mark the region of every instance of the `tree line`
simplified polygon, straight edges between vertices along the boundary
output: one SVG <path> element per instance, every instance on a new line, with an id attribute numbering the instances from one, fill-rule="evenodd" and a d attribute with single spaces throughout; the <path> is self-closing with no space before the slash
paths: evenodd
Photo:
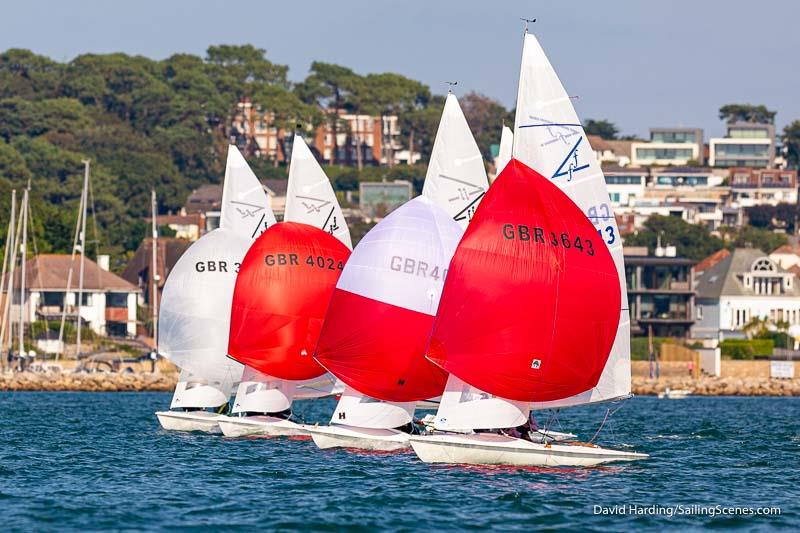
<path id="1" fill-rule="evenodd" d="M 179 53 L 161 61 L 123 54 L 83 54 L 68 62 L 59 62 L 23 49 L 10 49 L 0 54 L 0 207 L 0 243 L 4 237 L 11 189 L 30 185 L 35 237 L 41 252 L 69 252 L 81 190 L 84 158 L 92 160 L 92 200 L 96 213 L 96 239 L 92 239 L 92 253 L 100 250 L 118 257 L 134 250 L 147 232 L 143 219 L 148 216 L 150 188 L 157 189 L 160 213 L 179 210 L 192 190 L 206 183 L 219 183 L 224 172 L 226 145 L 233 140 L 240 145 L 259 176 L 286 178 L 286 170 L 257 155 L 254 142 L 231 125 L 243 98 L 271 114 L 272 124 L 291 132 L 298 126 L 309 132 L 326 121 L 334 131 L 344 131 L 335 109 L 374 115 L 398 115 L 402 146 L 422 153 L 422 165 L 405 169 L 383 169 L 381 173 L 399 174 L 420 182 L 432 146 L 444 100 L 423 83 L 395 73 L 359 74 L 344 66 L 314 61 L 307 77 L 299 84 L 288 81 L 288 66 L 271 61 L 264 50 L 252 46 L 210 45 L 204 57 Z M 500 125 L 514 117 L 501 103 L 473 92 L 460 99 L 484 155 L 488 158 L 491 144 L 499 142 Z M 331 172 L 342 179 L 336 188 L 353 189 L 361 175 L 344 168 Z M 369 171 L 366 179 L 380 179 L 380 173 Z"/>

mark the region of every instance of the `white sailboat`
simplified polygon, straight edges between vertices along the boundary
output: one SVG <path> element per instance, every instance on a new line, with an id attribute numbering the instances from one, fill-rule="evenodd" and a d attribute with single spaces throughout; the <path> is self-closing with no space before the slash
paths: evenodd
<path id="1" fill-rule="evenodd" d="M 348 383 L 329 425 L 310 428 L 313 440 L 321 448 L 341 447 L 388 451 L 409 448 L 409 430 L 401 427 L 410 424 L 421 397 L 406 401 L 390 401 L 394 394 L 401 398 L 409 391 L 393 391 L 391 386 L 377 387 L 374 382 L 381 378 L 371 373 L 371 381 L 361 379 L 370 373 L 360 366 L 367 357 L 379 365 L 407 356 L 412 359 L 424 355 L 417 346 L 398 346 L 392 334 L 405 320 L 421 330 L 408 330 L 406 334 L 427 337 L 431 324 L 424 319 L 435 314 L 447 264 L 463 231 L 467 226 L 489 186 L 482 156 L 455 96 L 451 92 L 447 97 L 427 170 L 422 196 L 397 209 L 368 233 L 351 256 L 339 281 L 317 351 L 318 360 L 335 374 L 338 370 L 348 374 L 355 368 L 354 375 L 339 376 Z M 439 269 L 440 275 L 435 280 L 425 275 L 408 276 L 407 261 L 412 261 L 418 274 L 420 265 L 425 265 L 426 270 Z M 414 379 L 436 381 L 423 371 L 416 374 L 410 371 L 402 379 L 405 383 L 401 388 L 408 389 Z M 435 397 L 442 392 L 441 383 L 432 389 Z M 352 317 L 348 323 L 341 323 L 338 315 Z"/>
<path id="2" fill-rule="evenodd" d="M 276 221 L 262 186 L 238 150 L 232 145 L 228 151 L 221 210 L 220 227 L 204 235 L 182 255 L 167 279 L 162 293 L 158 344 L 160 353 L 182 369 L 169 411 L 156 412 L 162 428 L 170 430 L 218 432 L 217 417 L 226 407 L 234 386 L 242 376 L 243 366 L 227 357 L 227 344 L 232 296 L 237 272 L 241 261 L 254 239 Z"/>
<path id="3" fill-rule="evenodd" d="M 239 385 L 230 415 L 219 417 L 218 422 L 221 432 L 228 437 L 239 437 L 251 435 L 290 436 L 307 434 L 302 426 L 280 414 L 291 409 L 293 400 L 319 398 L 342 392 L 343 388 L 330 374 L 302 381 L 285 380 L 264 374 L 253 368 L 246 366 L 243 378 Z M 351 236 L 345 219 L 329 179 L 305 142 L 299 135 L 295 135 L 292 147 L 284 221 L 304 223 L 322 229 L 335 237 L 348 247 L 352 248 Z"/>
<path id="4" fill-rule="evenodd" d="M 467 258 L 480 261 L 472 252 L 483 247 L 515 263 L 518 279 L 496 277 L 489 271 L 483 280 L 473 276 L 472 283 L 496 283 L 494 299 L 501 300 L 502 291 L 512 290 L 518 299 L 536 295 L 539 303 L 533 311 L 516 310 L 531 319 L 526 325 L 518 321 L 513 303 L 501 304 L 488 309 L 454 316 L 459 304 L 476 294 L 463 278 L 448 279 L 428 355 L 452 374 L 431 435 L 412 437 L 411 446 L 424 462 L 561 466 L 585 466 L 646 458 L 645 454 L 601 448 L 592 444 L 532 442 L 501 430 L 526 425 L 531 409 L 557 408 L 621 399 L 630 396 L 630 354 L 629 323 L 621 241 L 608 199 L 604 178 L 569 98 L 534 35 L 525 34 L 512 158 L 494 184 L 475 223 L 483 233 L 466 234 L 450 268 L 461 268 Z M 466 335 L 476 347 L 486 341 L 486 353 L 473 353 L 450 334 L 460 326 L 467 330 L 481 312 L 496 313 L 487 333 Z M 583 298 L 598 304 L 587 311 Z M 485 396 L 468 382 L 493 393 Z M 481 298 L 473 298 L 470 303 L 480 308 Z M 544 329 L 535 334 L 530 332 L 541 325 Z"/>
<path id="5" fill-rule="evenodd" d="M 507 126 L 503 125 L 501 133 L 501 137 L 498 156 L 496 161 L 495 178 L 501 173 L 512 157 L 513 137 L 513 131 Z"/>

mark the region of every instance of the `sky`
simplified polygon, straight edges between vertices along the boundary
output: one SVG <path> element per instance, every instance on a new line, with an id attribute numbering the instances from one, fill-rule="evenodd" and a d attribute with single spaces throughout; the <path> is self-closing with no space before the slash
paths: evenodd
<path id="1" fill-rule="evenodd" d="M 497 99 L 509 108 L 514 106 L 522 41 L 522 17 L 538 19 L 532 27 L 570 95 L 578 96 L 575 104 L 580 117 L 612 120 L 623 133 L 646 136 L 649 127 L 702 127 L 707 138 L 724 134 L 724 125 L 717 117 L 717 108 L 727 103 L 763 104 L 777 112 L 777 129 L 800 117 L 800 71 L 798 67 L 800 2 L 793 0 L 601 0 L 490 0 L 296 0 L 292 1 L 146 0 L 119 2 L 104 0 L 15 0 L 2 2 L 0 13 L 0 51 L 11 47 L 26 48 L 63 62 L 83 53 L 122 52 L 163 59 L 178 51 L 202 55 L 210 44 L 250 44 L 266 49 L 269 60 L 290 66 L 290 79 L 302 80 L 313 60 L 340 63 L 360 73 L 396 72 L 424 82 L 436 93 L 446 93 L 446 80 L 458 80 L 457 96 L 473 90 Z"/>

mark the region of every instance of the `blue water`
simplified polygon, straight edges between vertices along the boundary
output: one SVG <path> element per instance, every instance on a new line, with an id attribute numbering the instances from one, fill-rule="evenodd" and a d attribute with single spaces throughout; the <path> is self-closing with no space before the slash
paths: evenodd
<path id="1" fill-rule="evenodd" d="M 317 450 L 311 441 L 268 439 L 231 440 L 209 435 L 172 433 L 161 430 L 153 412 L 169 405 L 169 393 L 1 393 L 0 400 L 0 525 L 5 530 L 125 530 L 223 527 L 238 529 L 357 529 L 361 530 L 466 529 L 530 530 L 542 526 L 587 530 L 734 527 L 750 529 L 800 528 L 800 398 L 693 398 L 669 401 L 643 397 L 630 400 L 606 424 L 599 443 L 629 447 L 653 455 L 649 461 L 588 469 L 441 466 L 424 465 L 412 454 L 378 454 Z M 594 506 L 634 505 L 778 506 L 782 515 L 770 517 L 725 516 L 597 515 Z M 564 427 L 590 439 L 606 409 L 596 406 L 563 411 L 559 418 Z M 327 420 L 334 401 L 300 402 L 296 410 L 308 420 Z"/>

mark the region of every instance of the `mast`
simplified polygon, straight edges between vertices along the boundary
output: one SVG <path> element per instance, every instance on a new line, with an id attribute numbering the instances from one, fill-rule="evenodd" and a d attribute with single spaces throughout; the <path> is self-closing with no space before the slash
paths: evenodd
<path id="1" fill-rule="evenodd" d="M 25 295 L 26 273 L 26 258 L 28 207 L 29 195 L 29 189 L 24 189 L 23 198 L 21 209 L 22 239 L 20 251 L 21 257 L 20 275 L 21 279 L 20 285 L 19 324 L 18 334 L 19 350 L 20 357 L 24 357 L 24 333 L 25 311 Z"/>
<path id="2" fill-rule="evenodd" d="M 85 172 L 82 195 L 82 203 L 80 215 L 81 223 L 81 228 L 79 236 L 80 244 L 80 255 L 81 259 L 79 269 L 79 282 L 77 311 L 77 317 L 76 358 L 80 358 L 81 348 L 81 318 L 83 289 L 84 285 L 85 255 L 85 240 L 88 187 L 90 160 L 83 160 L 85 168 Z"/>
<path id="3" fill-rule="evenodd" d="M 152 272 L 151 280 L 152 292 L 152 301 L 153 339 L 156 355 L 158 352 L 158 304 L 157 299 L 158 289 L 157 285 L 159 278 L 157 271 L 157 241 L 158 237 L 157 224 L 157 212 L 156 191 L 152 188 L 151 193 L 152 230 L 152 262 L 151 266 Z"/>
<path id="4" fill-rule="evenodd" d="M 84 205 L 85 205 L 85 198 L 82 194 L 80 202 L 71 252 L 70 268 L 68 272 L 68 276 L 62 304 L 62 313 L 59 334 L 59 351 L 56 355 L 56 361 L 64 351 L 64 333 L 67 310 L 67 304 L 66 299 L 68 294 L 72 287 L 72 282 L 74 267 L 75 256 L 77 250 Z"/>
<path id="5" fill-rule="evenodd" d="M 9 341 L 11 340 L 12 336 L 11 332 L 12 324 L 10 312 L 10 306 L 13 295 L 13 285 L 16 255 L 16 234 L 15 229 L 16 207 L 16 190 L 12 190 L 11 205 L 8 236 L 6 244 L 6 250 L 8 254 L 9 268 L 8 284 L 6 292 L 6 298 L 3 313 L 3 321 L 0 330 L 0 348 L 4 349 L 7 329 Z M 9 348 L 11 343 L 9 342 Z"/>

